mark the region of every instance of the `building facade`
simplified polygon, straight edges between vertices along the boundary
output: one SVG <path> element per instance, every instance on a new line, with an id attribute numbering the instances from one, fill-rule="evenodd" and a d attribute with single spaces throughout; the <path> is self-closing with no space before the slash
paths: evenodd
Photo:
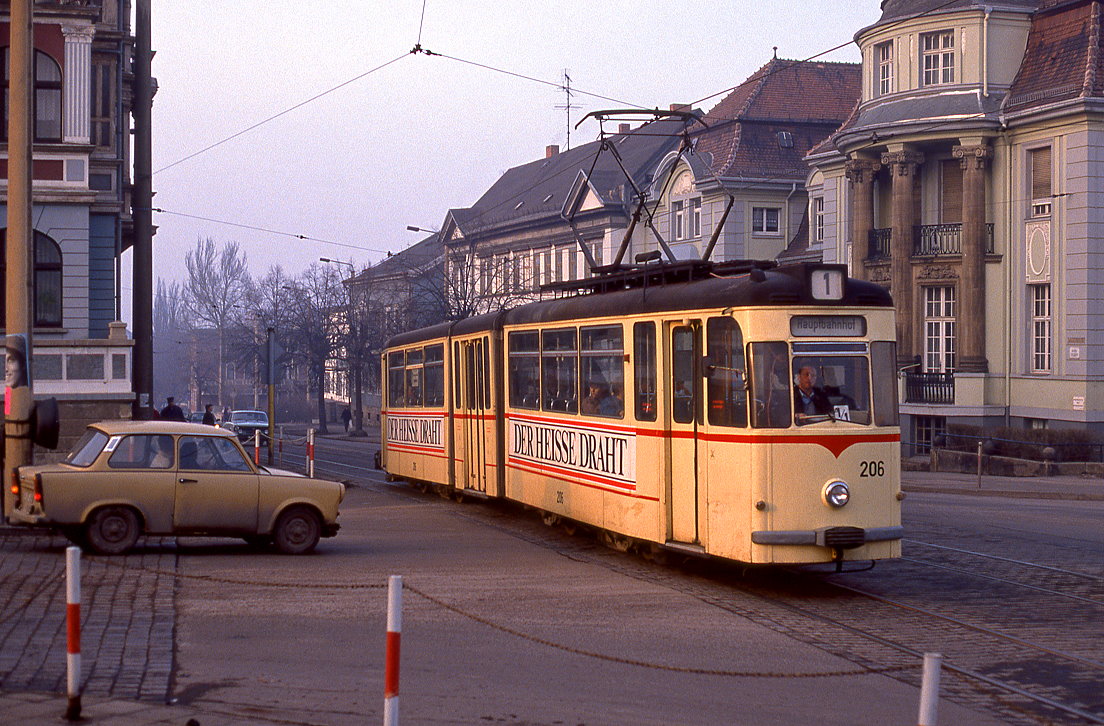
<path id="1" fill-rule="evenodd" d="M 1104 428 L 1104 260 L 1099 252 L 1104 229 L 1100 201 L 1104 192 L 1104 77 L 1101 73 L 1101 14 L 1098 2 L 1009 0 L 999 3 L 884 0 L 880 20 L 855 34 L 863 59 L 862 100 L 843 127 L 809 154 L 811 205 L 825 211 L 824 260 L 849 262 L 853 275 L 885 284 L 892 291 L 898 313 L 898 360 L 902 375 L 903 436 L 922 452 L 949 422 L 1010 426 Z"/>
<path id="2" fill-rule="evenodd" d="M 633 245 L 640 251 L 658 250 L 667 258 L 698 259 L 708 250 L 712 260 L 775 259 L 788 249 L 818 249 L 824 243 L 815 226 L 810 234 L 810 213 L 805 186 L 809 168 L 803 157 L 847 120 L 859 97 L 860 68 L 857 64 L 795 61 L 773 58 L 687 129 L 686 141 L 668 153 L 653 172 L 648 194 L 655 211 L 655 228 L 637 227 Z M 812 210 L 812 219 L 823 221 L 823 210 Z"/>
<path id="3" fill-rule="evenodd" d="M 130 118 L 132 37 L 130 0 L 39 0 L 34 3 L 34 127 L 33 131 L 34 313 L 33 383 L 36 396 L 55 396 L 60 402 L 63 437 L 77 431 L 89 420 L 129 416 L 133 397 L 131 381 L 132 344 L 119 317 L 119 256 L 130 244 Z M 6 228 L 7 144 L 8 97 L 5 91 L 0 171 L 0 225 Z M 7 69 L 10 32 L 7 2 L 0 5 L 0 51 Z"/>

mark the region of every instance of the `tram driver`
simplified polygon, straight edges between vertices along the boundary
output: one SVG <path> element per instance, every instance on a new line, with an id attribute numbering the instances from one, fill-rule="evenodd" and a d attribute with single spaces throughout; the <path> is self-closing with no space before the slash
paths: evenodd
<path id="1" fill-rule="evenodd" d="M 794 404 L 795 418 L 799 423 L 802 416 L 815 415 L 826 415 L 831 413 L 832 405 L 824 391 L 816 385 L 818 376 L 815 365 L 808 361 L 803 361 L 795 365 L 797 371 L 794 378 Z"/>

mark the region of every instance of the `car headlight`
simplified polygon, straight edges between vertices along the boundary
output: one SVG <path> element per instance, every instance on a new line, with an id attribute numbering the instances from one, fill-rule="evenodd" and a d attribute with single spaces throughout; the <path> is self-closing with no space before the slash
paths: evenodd
<path id="1" fill-rule="evenodd" d="M 823 497 L 825 502 L 830 506 L 836 508 L 840 508 L 846 505 L 850 498 L 850 493 L 848 485 L 844 481 L 835 480 L 828 483 L 823 490 Z"/>

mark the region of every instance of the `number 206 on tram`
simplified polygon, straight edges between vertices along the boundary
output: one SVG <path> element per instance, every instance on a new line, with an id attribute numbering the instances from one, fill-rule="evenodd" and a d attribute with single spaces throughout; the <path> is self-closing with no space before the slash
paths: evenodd
<path id="1" fill-rule="evenodd" d="M 448 493 L 508 499 L 542 511 L 547 522 L 583 523 L 599 530 L 616 546 L 674 550 L 757 564 L 838 563 L 900 556 L 900 453 L 893 309 L 889 293 L 873 283 L 847 278 L 844 265 L 806 265 L 776 268 L 768 262 L 696 262 L 638 267 L 583 281 L 577 294 L 401 334 L 389 340 L 383 359 L 382 463 L 391 478 L 433 485 Z"/>

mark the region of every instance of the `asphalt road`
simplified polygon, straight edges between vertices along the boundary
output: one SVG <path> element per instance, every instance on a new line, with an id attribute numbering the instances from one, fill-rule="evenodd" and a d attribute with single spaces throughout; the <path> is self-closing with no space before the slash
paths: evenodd
<path id="1" fill-rule="evenodd" d="M 961 669 L 995 679 L 1013 672 L 1025 689 L 1049 672 L 1048 692 L 1089 710 L 1101 676 L 1086 664 L 1101 660 L 1100 588 L 1101 502 L 1013 500 L 928 494 L 906 498 L 906 560 L 839 577 L 807 572 L 766 574 L 688 562 L 662 566 L 602 547 L 593 537 L 545 527 L 534 514 L 492 503 L 457 503 L 384 480 L 369 467 L 374 448 L 364 441 L 320 440 L 318 470 L 354 482 L 342 508 L 342 532 L 308 557 L 288 557 L 249 548 L 237 540 L 157 539 L 123 558 L 87 558 L 85 621 L 94 624 L 85 651 L 87 694 L 121 699 L 172 700 L 206 726 L 225 724 L 358 724 L 382 718 L 386 580 L 393 573 L 405 577 L 400 714 L 405 724 L 916 724 L 921 651 L 942 650 Z M 56 577 L 65 542 L 57 537 L 0 534 L 0 600 L 9 615 L 0 626 L 0 690 L 64 690 L 63 586 Z M 959 672 L 945 671 L 940 724 L 1089 723 L 1008 695 Z M 1035 655 L 1018 655 L 1010 645 L 916 614 L 919 608 L 998 627 L 1085 662 L 1064 670 Z M 966 547 L 1052 566 L 1046 590 L 1066 588 L 1062 606 L 1030 575 L 1033 591 L 1012 590 L 1021 566 L 1002 562 L 998 573 L 975 559 L 957 563 Z M 1087 581 L 1075 596 L 1062 579 L 1067 568 Z M 882 600 L 838 589 L 839 584 L 871 593 Z"/>

